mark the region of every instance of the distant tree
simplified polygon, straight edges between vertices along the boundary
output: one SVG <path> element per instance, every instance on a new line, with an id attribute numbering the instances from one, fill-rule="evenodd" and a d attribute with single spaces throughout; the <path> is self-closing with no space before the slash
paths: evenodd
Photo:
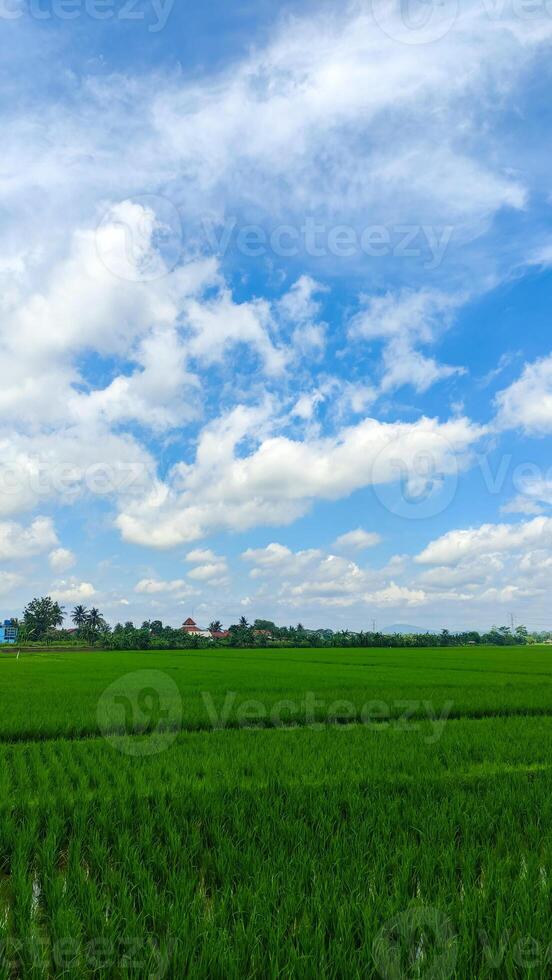
<path id="1" fill-rule="evenodd" d="M 261 619 L 255 619 L 253 626 L 256 630 L 276 631 L 277 628 L 275 623 L 272 621 Z"/>
<path id="2" fill-rule="evenodd" d="M 94 607 L 88 611 L 86 621 L 88 631 L 93 635 L 105 629 L 107 625 L 106 621 L 98 609 Z"/>
<path id="3" fill-rule="evenodd" d="M 239 624 L 240 628 L 244 628 L 245 629 L 249 627 L 249 625 L 248 621 L 245 616 L 241 616 L 239 622 Z"/>
<path id="4" fill-rule="evenodd" d="M 46 639 L 55 628 L 62 625 L 65 613 L 65 609 L 57 602 L 48 596 L 33 599 L 24 609 L 23 618 L 26 636 L 30 639 Z"/>
<path id="5" fill-rule="evenodd" d="M 213 620 L 209 625 L 209 629 L 213 632 L 220 632 L 222 629 L 222 625 L 221 621 L 217 620 Z"/>
<path id="6" fill-rule="evenodd" d="M 87 622 L 87 616 L 88 612 L 86 608 L 82 604 L 78 604 L 80 605 L 75 606 L 71 614 L 71 620 L 78 630 L 82 630 Z"/>
<path id="7" fill-rule="evenodd" d="M 150 622 L 150 631 L 153 635 L 158 636 L 163 632 L 163 626 L 162 621 L 158 620 L 154 620 Z"/>

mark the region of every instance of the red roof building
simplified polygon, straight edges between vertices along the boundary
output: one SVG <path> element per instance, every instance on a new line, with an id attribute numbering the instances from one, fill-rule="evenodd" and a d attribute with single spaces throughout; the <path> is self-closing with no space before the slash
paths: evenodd
<path id="1" fill-rule="evenodd" d="M 186 619 L 181 628 L 187 635 L 198 636 L 211 639 L 222 639 L 226 638 L 230 635 L 228 630 L 215 631 L 206 630 L 199 627 L 193 619 L 190 617 Z"/>
<path id="2" fill-rule="evenodd" d="M 203 632 L 198 626 L 193 619 L 189 617 L 185 621 L 182 626 L 182 630 L 188 633 L 193 634 L 199 633 Z"/>
<path id="3" fill-rule="evenodd" d="M 200 628 L 191 617 L 186 619 L 181 628 L 187 635 L 198 636 L 211 639 L 211 632 Z"/>

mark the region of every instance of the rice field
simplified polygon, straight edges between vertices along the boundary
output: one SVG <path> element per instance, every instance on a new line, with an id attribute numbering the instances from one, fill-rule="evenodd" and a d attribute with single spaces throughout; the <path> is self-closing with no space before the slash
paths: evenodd
<path id="1" fill-rule="evenodd" d="M 551 977 L 552 964 L 552 649 L 536 647 L 510 649 L 217 651 L 7 654 L 0 656 L 0 978 L 14 977 L 398 978 Z"/>

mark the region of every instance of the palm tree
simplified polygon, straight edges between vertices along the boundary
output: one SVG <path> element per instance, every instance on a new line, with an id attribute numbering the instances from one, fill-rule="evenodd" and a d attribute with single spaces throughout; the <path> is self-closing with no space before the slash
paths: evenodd
<path id="1" fill-rule="evenodd" d="M 215 620 L 210 623 L 209 628 L 211 632 L 221 632 L 222 628 L 222 624 L 219 620 Z"/>
<path id="2" fill-rule="evenodd" d="M 239 626 L 242 628 L 248 628 L 249 624 L 245 616 L 241 616 L 239 622 Z"/>
<path id="3" fill-rule="evenodd" d="M 82 629 L 87 622 L 87 618 L 88 612 L 86 608 L 82 604 L 78 604 L 73 610 L 71 614 L 71 619 L 74 624 L 79 630 Z"/>
<path id="4" fill-rule="evenodd" d="M 87 612 L 86 621 L 88 627 L 92 633 L 102 629 L 106 626 L 106 621 L 97 608 L 93 607 Z"/>

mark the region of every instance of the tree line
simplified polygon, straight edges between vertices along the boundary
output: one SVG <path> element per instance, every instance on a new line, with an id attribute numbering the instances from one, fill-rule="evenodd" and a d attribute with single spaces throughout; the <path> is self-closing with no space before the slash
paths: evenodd
<path id="1" fill-rule="evenodd" d="M 523 625 L 513 629 L 506 626 L 495 627 L 484 633 L 473 631 L 451 632 L 445 629 L 439 632 L 389 634 L 375 631 L 334 631 L 327 629 L 311 630 L 299 623 L 295 626 L 279 626 L 270 620 L 256 619 L 251 623 L 243 616 L 229 627 L 227 637 L 213 639 L 187 634 L 181 629 L 166 625 L 160 620 L 147 620 L 137 627 L 133 622 L 117 623 L 112 629 L 99 609 L 76 605 L 68 615 L 73 629 L 62 629 L 67 614 L 64 607 L 48 596 L 33 599 L 24 609 L 22 620 L 12 620 L 19 630 L 19 643 L 47 643 L 79 644 L 105 649 L 160 649 L 209 648 L 215 646 L 246 647 L 374 647 L 378 648 L 409 647 L 415 648 L 478 645 L 523 645 L 552 639 L 552 633 L 530 633 Z M 222 631 L 221 620 L 213 620 L 208 628 L 216 634 Z"/>

